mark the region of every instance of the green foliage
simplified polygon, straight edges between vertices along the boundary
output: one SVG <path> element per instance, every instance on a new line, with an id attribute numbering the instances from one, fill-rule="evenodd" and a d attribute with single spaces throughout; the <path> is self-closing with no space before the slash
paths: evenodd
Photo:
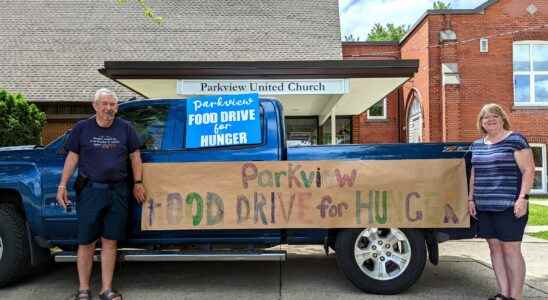
<path id="1" fill-rule="evenodd" d="M 359 36 L 355 36 L 351 33 L 344 36 L 344 41 L 349 42 L 355 42 L 360 41 L 360 37 Z"/>
<path id="2" fill-rule="evenodd" d="M 443 1 L 434 1 L 433 5 L 433 9 L 437 9 L 435 10 L 442 9 L 451 9 L 451 3 L 446 3 Z"/>
<path id="3" fill-rule="evenodd" d="M 409 29 L 409 26 L 403 25 L 397 26 L 391 23 L 389 23 L 385 26 L 379 23 L 376 23 L 368 35 L 367 40 L 370 41 L 399 41 L 406 33 Z"/>
<path id="4" fill-rule="evenodd" d="M 12 94 L 0 88 L 0 146 L 28 145 L 30 144 L 39 145 L 41 142 L 41 133 L 46 121 L 46 117 L 45 113 L 41 112 L 35 104 L 31 104 L 20 94 Z"/>
<path id="5" fill-rule="evenodd" d="M 548 206 L 530 204 L 529 206 L 529 210 L 528 225 L 548 225 Z"/>
<path id="6" fill-rule="evenodd" d="M 548 231 L 540 231 L 542 232 L 530 233 L 529 235 L 542 239 L 548 240 Z"/>
<path id="7" fill-rule="evenodd" d="M 155 14 L 153 10 L 147 3 L 145 0 L 132 0 L 139 4 L 143 10 L 143 14 L 154 22 L 158 24 L 162 24 L 164 20 L 164 18 Z M 118 5 L 123 5 L 130 1 L 128 0 L 116 0 L 116 1 Z"/>

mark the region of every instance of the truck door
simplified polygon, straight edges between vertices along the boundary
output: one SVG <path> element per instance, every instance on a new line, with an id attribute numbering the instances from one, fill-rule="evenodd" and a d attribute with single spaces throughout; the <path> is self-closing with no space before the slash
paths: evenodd
<path id="1" fill-rule="evenodd" d="M 169 115 L 171 132 L 167 137 L 171 140 L 164 151 L 168 153 L 167 159 L 157 160 L 151 160 L 150 156 L 143 155 L 145 162 L 199 162 L 232 161 L 258 161 L 279 160 L 281 155 L 278 141 L 280 124 L 277 117 L 275 108 L 272 102 L 262 102 L 260 107 L 262 140 L 261 144 L 189 149 L 185 148 L 186 101 L 181 101 L 176 104 L 173 112 Z M 281 240 L 280 230 L 204 230 L 195 231 L 189 230 L 171 231 L 140 231 L 141 210 L 140 206 L 135 206 L 132 210 L 132 243 L 242 243 L 252 243 L 275 244 Z"/>

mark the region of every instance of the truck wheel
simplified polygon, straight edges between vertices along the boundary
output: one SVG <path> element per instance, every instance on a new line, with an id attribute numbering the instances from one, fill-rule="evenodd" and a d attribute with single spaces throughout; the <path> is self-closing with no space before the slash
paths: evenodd
<path id="1" fill-rule="evenodd" d="M 26 232 L 24 220 L 15 207 L 11 204 L 0 204 L 0 287 L 7 285 L 16 281 L 26 274 L 30 267 L 30 252 L 28 242 L 26 236 Z"/>
<path id="2" fill-rule="evenodd" d="M 386 229 L 369 228 L 365 229 L 350 229 L 339 232 L 336 242 L 336 256 L 338 265 L 348 279 L 358 288 L 368 293 L 381 294 L 395 294 L 403 292 L 416 282 L 424 270 L 426 259 L 426 250 L 424 237 L 419 231 L 410 229 Z"/>

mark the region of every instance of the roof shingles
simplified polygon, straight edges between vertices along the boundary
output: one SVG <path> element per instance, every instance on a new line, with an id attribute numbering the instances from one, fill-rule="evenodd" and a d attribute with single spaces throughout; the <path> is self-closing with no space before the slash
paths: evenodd
<path id="1" fill-rule="evenodd" d="M 282 0 L 274 2 L 265 0 L 206 0 L 162 0 L 148 1 L 157 14 L 165 18 L 166 22 L 160 27 L 143 16 L 139 6 L 133 5 L 117 6 L 114 0 L 81 1 L 73 0 L 31 0 L 23 1 L 1 0 L 2 16 L 0 21 L 0 65 L 4 71 L 0 75 L 0 86 L 14 92 L 21 92 L 32 101 L 89 101 L 97 88 L 106 87 L 114 90 L 123 98 L 135 96 L 133 92 L 99 74 L 98 70 L 106 60 L 145 61 L 224 61 L 337 60 L 342 58 L 337 0 L 301 1 Z"/>

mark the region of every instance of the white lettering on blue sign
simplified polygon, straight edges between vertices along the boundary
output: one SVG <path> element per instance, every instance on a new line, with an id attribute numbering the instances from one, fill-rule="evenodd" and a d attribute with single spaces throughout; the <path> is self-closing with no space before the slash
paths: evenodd
<path id="1" fill-rule="evenodd" d="M 191 148 L 252 144 L 261 143 L 260 125 L 260 121 L 258 117 L 259 109 L 259 103 L 258 94 L 245 94 L 241 95 L 205 96 L 192 97 L 188 99 L 187 106 L 187 114 L 186 147 Z"/>

